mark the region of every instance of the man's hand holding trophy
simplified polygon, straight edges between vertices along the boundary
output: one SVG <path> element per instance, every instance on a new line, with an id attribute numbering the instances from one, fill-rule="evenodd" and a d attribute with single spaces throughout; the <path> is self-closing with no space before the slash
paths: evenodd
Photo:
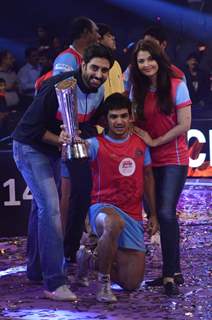
<path id="1" fill-rule="evenodd" d="M 63 143 L 62 152 L 62 157 L 64 160 L 73 159 L 80 159 L 87 158 L 88 154 L 85 141 L 80 138 L 79 135 L 78 113 L 77 109 L 76 88 L 77 82 L 75 78 L 71 77 L 71 78 L 66 79 L 59 82 L 55 85 L 55 88 L 59 106 L 59 110 L 61 114 L 63 122 L 62 131 L 60 135 L 59 140 Z"/>

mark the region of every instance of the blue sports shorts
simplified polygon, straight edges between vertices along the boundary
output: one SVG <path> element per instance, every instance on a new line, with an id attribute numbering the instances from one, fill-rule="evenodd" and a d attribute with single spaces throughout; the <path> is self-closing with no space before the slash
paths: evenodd
<path id="1" fill-rule="evenodd" d="M 138 221 L 134 219 L 117 207 L 110 204 L 104 203 L 98 203 L 93 205 L 89 208 L 89 219 L 90 223 L 93 233 L 97 235 L 98 236 L 96 229 L 96 223 L 95 225 L 97 215 L 102 212 L 103 212 L 102 209 L 107 208 L 111 208 L 115 210 L 125 223 L 125 227 L 120 235 L 118 242 L 118 247 L 122 248 L 131 249 L 143 252 L 145 252 L 144 235 L 143 221 Z"/>

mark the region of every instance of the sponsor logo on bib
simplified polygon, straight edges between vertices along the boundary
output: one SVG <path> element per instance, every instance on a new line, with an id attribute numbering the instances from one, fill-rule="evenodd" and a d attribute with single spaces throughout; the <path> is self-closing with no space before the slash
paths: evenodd
<path id="1" fill-rule="evenodd" d="M 126 176 L 130 176 L 134 174 L 136 166 L 135 161 L 131 158 L 126 158 L 122 160 L 119 165 L 119 171 L 121 175 Z"/>

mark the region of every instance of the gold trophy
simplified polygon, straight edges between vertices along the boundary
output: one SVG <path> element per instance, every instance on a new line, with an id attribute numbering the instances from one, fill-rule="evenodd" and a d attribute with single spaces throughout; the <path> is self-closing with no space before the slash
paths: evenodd
<path id="1" fill-rule="evenodd" d="M 76 87 L 77 81 L 72 77 L 58 82 L 55 86 L 55 88 L 60 110 L 61 112 L 63 123 L 66 127 L 66 130 L 70 136 L 71 140 L 70 143 L 64 144 L 62 150 L 62 157 L 64 160 L 71 159 L 82 159 L 88 157 L 88 153 L 85 142 L 79 139 L 78 129 L 79 131 L 78 118 L 77 104 L 76 93 Z"/>

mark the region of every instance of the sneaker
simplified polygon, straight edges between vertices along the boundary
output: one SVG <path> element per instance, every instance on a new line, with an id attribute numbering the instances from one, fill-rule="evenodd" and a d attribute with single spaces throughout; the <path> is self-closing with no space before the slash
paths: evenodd
<path id="1" fill-rule="evenodd" d="M 96 296 L 96 300 L 100 302 L 117 302 L 117 298 L 116 297 L 112 292 L 111 288 L 110 275 L 108 274 L 100 274 L 99 272 L 98 277 L 99 284 L 98 287 L 98 291 Z"/>
<path id="2" fill-rule="evenodd" d="M 99 302 L 117 302 L 117 300 L 116 296 L 112 293 L 111 286 L 110 282 L 108 283 L 103 283 L 99 284 L 99 288 L 96 296 L 96 300 Z"/>
<path id="3" fill-rule="evenodd" d="M 178 295 L 180 293 L 178 288 L 176 284 L 173 282 L 166 282 L 168 283 L 164 284 L 164 292 L 167 296 L 171 296 Z"/>
<path id="4" fill-rule="evenodd" d="M 44 294 L 46 298 L 53 300 L 62 301 L 75 301 L 77 300 L 77 296 L 69 289 L 67 285 L 63 285 L 59 287 L 54 291 L 53 292 L 45 290 L 44 289 Z"/>
<path id="5" fill-rule="evenodd" d="M 87 277 L 89 266 L 89 260 L 91 256 L 91 251 L 86 249 L 87 248 L 83 245 L 81 245 L 79 251 L 78 249 L 76 257 L 77 263 L 77 268 L 78 266 L 76 280 L 79 285 L 86 287 L 90 286 L 89 285 L 88 277 Z"/>

